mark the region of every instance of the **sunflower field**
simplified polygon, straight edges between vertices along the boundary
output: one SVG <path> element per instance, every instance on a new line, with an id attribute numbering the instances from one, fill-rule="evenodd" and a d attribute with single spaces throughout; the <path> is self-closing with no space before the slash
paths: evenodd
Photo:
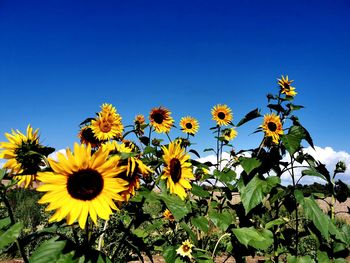
<path id="1" fill-rule="evenodd" d="M 211 110 L 212 132 L 212 147 L 203 151 L 217 156 L 215 162 L 200 162 L 201 156 L 193 143 L 200 127 L 198 120 L 191 116 L 185 116 L 176 123 L 170 110 L 163 106 L 152 108 L 147 117 L 138 113 L 131 125 L 124 126 L 120 115 L 112 104 L 102 104 L 98 113 L 80 122 L 78 135 L 79 143 L 75 143 L 73 149 L 56 152 L 54 148 L 42 145 L 38 130 L 29 125 L 25 133 L 15 129 L 5 134 L 7 141 L 0 143 L 0 158 L 6 161 L 0 172 L 0 253 L 4 256 L 20 258 L 25 262 L 43 263 L 48 262 L 155 262 L 155 256 L 169 263 L 178 262 L 223 262 L 233 259 L 237 262 L 246 262 L 247 257 L 256 258 L 263 262 L 345 262 L 349 256 L 350 234 L 350 225 L 338 219 L 334 208 L 336 201 L 344 202 L 349 195 L 349 187 L 336 178 L 337 174 L 346 172 L 346 165 L 340 160 L 333 171 L 328 171 L 326 166 L 305 151 L 304 145 L 314 147 L 312 137 L 295 114 L 304 107 L 293 103 L 297 93 L 286 75 L 277 80 L 276 94 L 267 94 L 267 107 L 263 109 L 255 108 L 234 124 L 232 110 L 228 105 L 220 104 L 214 105 Z M 256 148 L 235 150 L 232 144 L 238 134 L 236 129 L 249 122 L 257 124 L 254 133 L 260 134 L 261 142 Z M 297 187 L 304 176 L 322 178 L 327 191 L 306 193 Z M 287 175 L 291 178 L 293 184 L 287 187 L 281 184 L 281 177 Z M 30 198 L 27 204 L 21 206 L 21 193 L 26 193 Z M 172 138 L 173 129 L 181 129 L 183 137 Z M 327 203 L 328 212 L 324 212 L 319 205 L 320 200 Z M 26 207 L 30 207 L 27 214 L 21 217 L 16 215 Z"/>

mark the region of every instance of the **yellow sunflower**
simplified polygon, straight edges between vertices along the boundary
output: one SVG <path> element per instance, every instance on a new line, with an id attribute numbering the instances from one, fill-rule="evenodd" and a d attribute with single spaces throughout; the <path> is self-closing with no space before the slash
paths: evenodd
<path id="1" fill-rule="evenodd" d="M 93 131 L 92 131 L 91 127 L 87 126 L 85 126 L 80 129 L 78 136 L 80 138 L 80 142 L 83 144 L 88 145 L 86 144 L 91 144 L 91 145 L 93 148 L 98 147 L 101 143 L 94 135 Z"/>
<path id="2" fill-rule="evenodd" d="M 144 115 L 140 114 L 139 114 L 135 117 L 134 121 L 135 125 L 136 123 L 140 125 L 146 124 L 145 123 L 145 119 Z"/>
<path id="3" fill-rule="evenodd" d="M 165 163 L 165 167 L 161 179 L 167 179 L 167 187 L 170 191 L 170 193 L 174 193 L 178 195 L 181 199 L 185 199 L 187 195 L 185 189 L 191 189 L 192 187 L 189 181 L 195 179 L 194 175 L 193 175 L 191 163 L 187 162 L 191 157 L 186 153 L 179 143 L 173 142 L 169 144 L 168 148 L 164 146 L 162 148 L 164 154 L 163 157 Z"/>
<path id="4" fill-rule="evenodd" d="M 278 85 L 280 86 L 282 95 L 283 94 L 286 94 L 288 96 L 292 96 L 292 97 L 296 95 L 298 93 L 296 92 L 295 91 L 295 87 L 292 87 L 291 84 L 294 81 L 292 80 L 288 80 L 288 76 L 284 77 L 282 74 L 281 79 L 278 79 Z"/>
<path id="5" fill-rule="evenodd" d="M 149 117 L 150 121 L 150 125 L 154 127 L 155 131 L 158 133 L 168 133 L 173 125 L 174 121 L 172 117 L 170 116 L 171 112 L 166 108 L 164 107 L 160 107 L 158 108 L 153 108 L 150 113 Z"/>
<path id="6" fill-rule="evenodd" d="M 216 121 L 217 123 L 217 125 L 222 126 L 222 125 L 226 126 L 231 122 L 233 118 L 232 114 L 232 110 L 226 105 L 218 104 L 213 107 L 211 111 L 212 117 L 212 119 Z"/>
<path id="7" fill-rule="evenodd" d="M 5 132 L 5 136 L 8 140 L 8 142 L 1 142 L 0 145 L 1 152 L 0 153 L 0 158 L 9 160 L 2 167 L 9 170 L 10 175 L 20 175 L 18 176 L 14 176 L 14 178 L 19 180 L 17 185 L 24 185 L 25 188 L 32 184 L 38 171 L 40 171 L 40 165 L 42 165 L 43 160 L 43 156 L 46 156 L 51 153 L 54 149 L 46 147 L 40 146 L 39 140 L 38 129 L 34 130 L 29 124 L 26 131 L 26 135 L 17 130 L 16 131 L 12 130 L 12 134 L 6 133 Z"/>
<path id="8" fill-rule="evenodd" d="M 166 209 L 163 214 L 164 218 L 165 218 L 170 221 L 171 221 L 171 222 L 175 220 L 174 216 L 172 214 L 169 209 Z"/>
<path id="9" fill-rule="evenodd" d="M 227 128 L 222 131 L 222 135 L 226 141 L 230 141 L 234 139 L 237 135 L 238 134 L 236 130 L 233 128 Z"/>
<path id="10" fill-rule="evenodd" d="M 140 114 L 139 114 L 135 117 L 134 122 L 135 131 L 138 136 L 142 136 L 144 134 L 144 130 L 146 126 L 145 122 L 145 118 L 144 115 Z"/>
<path id="11" fill-rule="evenodd" d="M 189 257 L 187 258 L 192 259 L 192 247 L 194 246 L 189 240 L 185 240 L 187 241 L 182 242 L 182 244 L 176 251 L 177 254 L 183 257 Z"/>
<path id="12" fill-rule="evenodd" d="M 265 136 L 270 137 L 272 138 L 273 142 L 277 144 L 279 140 L 280 135 L 284 134 L 283 133 L 282 124 L 279 116 L 278 116 L 273 113 L 272 114 L 268 114 L 264 115 L 264 121 L 262 125 L 261 126 L 264 132 L 265 132 Z"/>
<path id="13" fill-rule="evenodd" d="M 132 148 L 127 145 L 123 143 L 120 144 L 114 141 L 102 145 L 102 148 L 106 149 L 110 154 L 114 154 L 112 158 L 116 158 L 118 161 L 118 166 L 123 167 L 124 171 L 118 176 L 128 182 L 128 188 L 121 192 L 120 194 L 127 202 L 131 196 L 135 195 L 135 190 L 140 188 L 140 177 L 142 176 L 144 177 L 149 175 L 153 171 L 139 159 L 135 157 L 131 156 L 123 160 L 120 155 L 124 153 L 131 153 L 133 152 Z"/>
<path id="14" fill-rule="evenodd" d="M 120 115 L 116 113 L 116 109 L 110 104 L 103 104 L 101 108 L 103 109 L 98 113 L 98 117 L 94 120 L 91 121 L 91 126 L 90 126 L 95 136 L 98 140 L 103 141 L 109 140 L 114 138 L 118 138 L 122 137 L 123 130 L 124 128 L 122 123 L 121 120 L 122 119 Z"/>
<path id="15" fill-rule="evenodd" d="M 97 224 L 97 216 L 107 221 L 112 212 L 111 208 L 116 210 L 118 209 L 113 201 L 124 201 L 120 194 L 121 192 L 127 189 L 128 182 L 118 177 L 127 168 L 118 166 L 118 160 L 110 158 L 108 160 L 108 151 L 101 148 L 93 154 L 91 152 L 91 145 L 80 145 L 76 143 L 74 146 L 74 153 L 67 149 L 66 154 L 58 153 L 57 157 L 58 161 L 48 158 L 53 172 L 44 172 L 38 173 L 38 179 L 44 183 L 36 189 L 39 191 L 46 192 L 38 202 L 39 204 L 50 203 L 46 209 L 46 211 L 56 210 L 55 214 L 48 221 L 60 221 L 66 217 L 67 224 L 71 225 L 74 221 L 78 220 L 80 227 L 84 229 L 89 214 L 94 223 Z"/>
<path id="16" fill-rule="evenodd" d="M 188 116 L 181 118 L 180 122 L 180 126 L 183 131 L 183 132 L 194 135 L 198 131 L 199 127 L 199 123 L 198 122 L 195 118 Z"/>

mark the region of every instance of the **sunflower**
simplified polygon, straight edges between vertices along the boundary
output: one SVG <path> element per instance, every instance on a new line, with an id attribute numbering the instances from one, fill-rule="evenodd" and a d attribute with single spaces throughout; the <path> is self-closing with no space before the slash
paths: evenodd
<path id="1" fill-rule="evenodd" d="M 53 172 L 44 172 L 38 173 L 38 179 L 44 183 L 36 189 L 39 191 L 46 192 L 38 202 L 39 204 L 50 203 L 46 209 L 46 211 L 56 210 L 55 214 L 48 221 L 60 221 L 66 217 L 67 224 L 71 224 L 76 220 L 78 220 L 80 227 L 84 229 L 89 214 L 93 222 L 97 224 L 97 216 L 107 221 L 112 212 L 111 208 L 116 210 L 118 209 L 112 200 L 123 201 L 123 199 L 120 195 L 121 192 L 127 189 L 128 182 L 118 177 L 127 168 L 118 166 L 118 159 L 108 158 L 108 151 L 101 148 L 93 154 L 91 152 L 91 145 L 86 146 L 75 143 L 74 148 L 74 153 L 67 149 L 66 154 L 58 153 L 56 161 L 50 158 L 48 159 Z"/>
<path id="2" fill-rule="evenodd" d="M 118 166 L 125 168 L 123 172 L 118 176 L 128 182 L 128 188 L 119 194 L 127 201 L 129 200 L 131 196 L 135 195 L 135 190 L 140 188 L 140 176 L 147 177 L 150 173 L 154 172 L 139 159 L 133 156 L 132 157 L 133 149 L 124 143 L 119 144 L 114 141 L 102 145 L 103 148 L 107 150 L 110 154 L 115 154 L 111 157 L 118 159 Z M 124 154 L 131 154 L 128 158 L 122 160 L 121 155 Z"/>
<path id="3" fill-rule="evenodd" d="M 165 218 L 170 221 L 171 221 L 171 222 L 175 220 L 174 216 L 172 214 L 169 209 L 166 209 L 163 214 L 164 218 Z"/>
<path id="4" fill-rule="evenodd" d="M 140 125 L 146 124 L 145 123 L 145 119 L 144 115 L 140 114 L 139 114 L 135 117 L 134 121 L 135 125 L 136 123 Z"/>
<path id="5" fill-rule="evenodd" d="M 139 114 L 135 117 L 134 122 L 135 132 L 138 136 L 142 136 L 144 134 L 144 130 L 147 125 L 145 123 L 145 119 L 144 115 L 140 114 Z"/>
<path id="6" fill-rule="evenodd" d="M 198 122 L 195 118 L 188 116 L 181 118 L 180 122 L 180 126 L 183 131 L 183 132 L 194 135 L 198 131 L 199 127 L 199 123 Z"/>
<path id="7" fill-rule="evenodd" d="M 85 126 L 80 129 L 78 136 L 80 138 L 80 142 L 83 144 L 88 145 L 86 144 L 91 144 L 91 145 L 93 148 L 98 147 L 101 143 L 94 135 L 93 131 L 92 131 L 91 127 L 87 126 Z"/>
<path id="8" fill-rule="evenodd" d="M 17 130 L 16 131 L 12 130 L 12 134 L 6 133 L 5 132 L 5 136 L 8 140 L 8 142 L 0 142 L 0 149 L 3 149 L 0 153 L 0 159 L 9 159 L 3 166 L 3 168 L 8 169 L 11 175 L 20 175 L 18 176 L 14 176 L 14 178 L 19 180 L 18 185 L 24 185 L 25 188 L 32 184 L 35 179 L 37 172 L 40 171 L 40 167 L 43 163 L 43 158 L 49 154 L 54 151 L 54 149 L 40 145 L 39 140 L 38 129 L 34 130 L 29 124 L 26 131 L 26 135 Z"/>
<path id="9" fill-rule="evenodd" d="M 162 148 L 164 154 L 163 157 L 165 163 L 165 167 L 161 179 L 167 179 L 167 187 L 170 191 L 170 193 L 174 193 L 178 195 L 181 199 L 185 199 L 187 195 L 184 188 L 191 189 L 192 187 L 189 181 L 195 179 L 192 170 L 191 163 L 187 162 L 191 157 L 186 153 L 179 143 L 173 142 L 169 144 L 168 148 L 164 146 Z"/>
<path id="10" fill-rule="evenodd" d="M 280 135 L 284 134 L 283 133 L 282 125 L 281 122 L 280 117 L 272 113 L 273 114 L 268 114 L 264 115 L 264 120 L 263 125 L 261 125 L 262 128 L 265 133 L 265 136 L 270 137 L 272 138 L 273 142 L 277 144 L 279 140 Z"/>
<path id="11" fill-rule="evenodd" d="M 124 128 L 122 122 L 121 124 L 121 119 L 122 119 L 120 115 L 116 113 L 116 109 L 110 104 L 103 104 L 101 107 L 102 109 L 98 114 L 97 118 L 91 121 L 91 126 L 90 126 L 95 136 L 98 140 L 103 141 L 109 140 L 114 138 L 118 138 L 122 137 L 123 130 Z"/>
<path id="12" fill-rule="evenodd" d="M 227 128 L 223 130 L 222 133 L 223 138 L 227 141 L 231 141 L 232 140 L 236 137 L 238 133 L 237 132 L 234 128 Z"/>
<path id="13" fill-rule="evenodd" d="M 171 112 L 166 108 L 164 107 L 160 107 L 158 108 L 153 108 L 150 113 L 149 117 L 150 121 L 150 125 L 154 127 L 155 131 L 158 133 L 168 133 L 173 125 L 174 121 L 172 117 L 170 116 Z"/>
<path id="14" fill-rule="evenodd" d="M 232 114 L 232 110 L 226 105 L 218 104 L 212 108 L 211 113 L 213 118 L 211 118 L 217 122 L 217 125 L 222 126 L 222 125 L 226 126 L 231 122 L 233 118 Z"/>
<path id="15" fill-rule="evenodd" d="M 294 80 L 288 80 L 288 76 L 284 77 L 282 74 L 281 79 L 278 79 L 278 84 L 280 87 L 282 95 L 283 94 L 287 94 L 285 95 L 293 97 L 298 93 L 296 92 L 295 91 L 295 87 L 292 87 L 291 84 Z"/>
<path id="16" fill-rule="evenodd" d="M 187 258 L 192 259 L 192 247 L 194 246 L 189 240 L 185 240 L 187 241 L 182 242 L 182 244 L 176 251 L 177 254 L 183 257 L 189 257 Z"/>

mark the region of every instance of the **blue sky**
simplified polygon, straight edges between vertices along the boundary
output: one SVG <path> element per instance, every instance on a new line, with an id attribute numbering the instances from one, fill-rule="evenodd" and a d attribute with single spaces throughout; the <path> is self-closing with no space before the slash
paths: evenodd
<path id="1" fill-rule="evenodd" d="M 1 0 L 0 5 L 0 64 L 1 114 L 0 141 L 6 140 L 4 134 L 13 128 L 23 130 L 29 123 L 40 130 L 42 142 L 58 149 L 69 147 L 76 141 L 79 123 L 99 110 L 99 106 L 105 102 L 112 103 L 123 118 L 124 125 L 130 123 L 138 112 L 147 115 L 151 108 L 162 105 L 170 109 L 177 123 L 183 115 L 191 115 L 199 119 L 201 127 L 199 134 L 194 140 L 199 150 L 216 145 L 208 128 L 215 124 L 211 119 L 210 110 L 213 105 L 223 102 L 232 108 L 236 124 L 247 112 L 257 107 L 262 108 L 263 113 L 267 112 L 265 94 L 277 91 L 276 79 L 287 74 L 293 80 L 298 93 L 294 103 L 306 106 L 299 114 L 300 121 L 310 132 L 316 145 L 323 148 L 330 146 L 336 151 L 350 152 L 349 92 L 350 54 L 350 1 L 141 1 L 23 1 Z M 257 146 L 263 134 L 250 135 L 262 120 L 258 120 L 246 127 L 238 129 L 239 135 L 234 143 L 236 150 Z M 180 134 L 174 131 L 172 138 Z"/>

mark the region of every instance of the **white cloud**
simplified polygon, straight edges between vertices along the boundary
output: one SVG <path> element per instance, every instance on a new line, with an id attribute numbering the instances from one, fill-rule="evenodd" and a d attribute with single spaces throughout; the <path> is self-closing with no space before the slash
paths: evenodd
<path id="1" fill-rule="evenodd" d="M 337 174 L 336 178 L 341 180 L 350 185 L 350 154 L 344 151 L 336 151 L 330 147 L 320 148 L 322 147 L 315 146 L 315 150 L 310 147 L 304 149 L 305 152 L 313 156 L 317 160 L 326 165 L 326 167 L 332 175 L 336 165 L 339 160 L 345 162 L 347 169 L 344 174 Z M 311 184 L 315 182 L 324 183 L 323 179 L 312 176 L 306 176 L 301 179 L 300 183 L 305 184 Z M 203 163 L 208 161 L 216 165 L 216 155 L 210 155 L 196 160 Z M 284 173 L 281 178 L 282 180 L 282 184 L 285 185 L 292 184 L 292 181 L 290 173 Z M 306 168 L 298 168 L 293 170 L 297 181 L 300 177 L 301 171 Z M 223 158 L 227 161 L 223 161 L 222 166 L 226 165 L 229 158 L 229 153 L 223 153 Z M 239 166 L 236 171 L 238 177 L 243 168 L 240 167 Z M 283 161 L 288 161 L 287 156 Z M 214 167 L 210 170 L 213 171 Z"/>
<path id="2" fill-rule="evenodd" d="M 49 155 L 48 157 L 56 161 L 58 160 L 57 154 L 60 153 L 64 154 L 65 156 L 66 154 L 66 149 L 61 149 L 59 150 L 54 152 Z"/>

